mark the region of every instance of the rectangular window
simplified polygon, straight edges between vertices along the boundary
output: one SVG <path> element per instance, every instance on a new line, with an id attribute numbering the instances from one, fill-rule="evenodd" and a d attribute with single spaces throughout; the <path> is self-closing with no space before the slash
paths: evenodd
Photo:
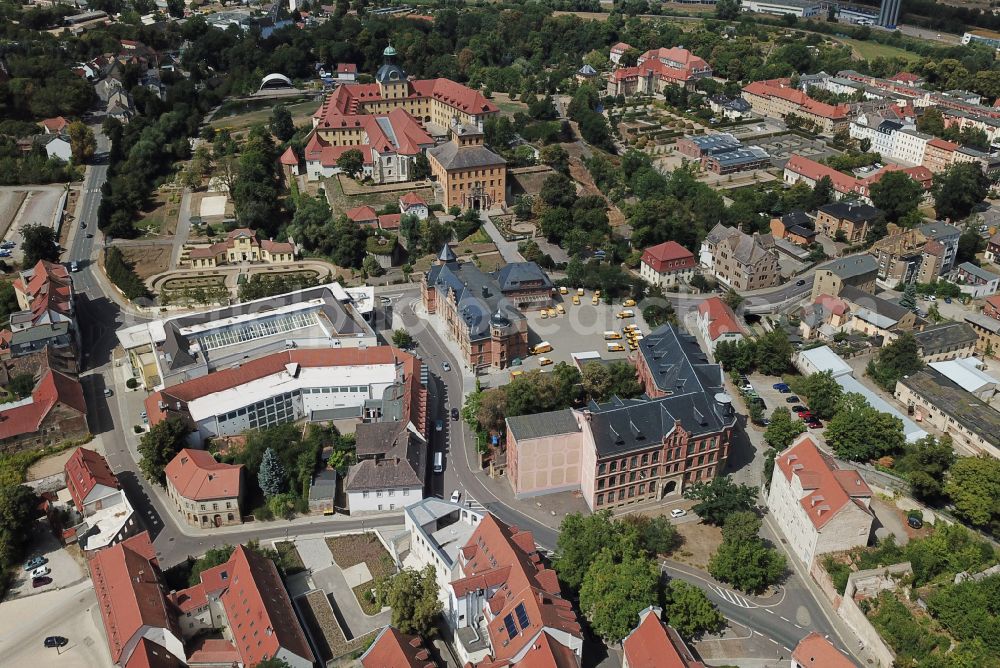
<path id="1" fill-rule="evenodd" d="M 648 453 L 644 453 L 641 458 L 641 464 L 642 466 L 646 466 L 649 462 L 649 455 Z"/>
<path id="2" fill-rule="evenodd" d="M 638 458 L 635 456 L 631 456 L 630 468 L 636 468 L 638 462 Z"/>
<path id="3" fill-rule="evenodd" d="M 652 456 L 652 463 L 657 463 L 659 459 L 659 451 L 657 450 L 658 451 L 653 451 Z"/>
<path id="4" fill-rule="evenodd" d="M 602 493 L 603 494 L 598 494 L 596 498 L 596 503 L 595 505 L 599 506 L 603 504 L 604 500 L 604 494 Z"/>
<path id="5" fill-rule="evenodd" d="M 611 461 L 609 465 L 609 471 L 613 473 L 617 470 L 617 461 Z"/>
<path id="6" fill-rule="evenodd" d="M 598 475 L 604 475 L 606 472 L 606 464 L 602 462 L 598 466 Z"/>

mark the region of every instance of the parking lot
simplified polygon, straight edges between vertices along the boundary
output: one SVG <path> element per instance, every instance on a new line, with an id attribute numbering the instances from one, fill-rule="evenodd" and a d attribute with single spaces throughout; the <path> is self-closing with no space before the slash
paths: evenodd
<path id="1" fill-rule="evenodd" d="M 84 571 L 80 562 L 66 549 L 62 548 L 50 531 L 46 521 L 38 521 L 35 525 L 33 540 L 26 557 L 45 556 L 49 561 L 44 565 L 52 571 L 45 576 L 51 578 L 51 583 L 36 588 L 32 586 L 32 577 L 29 572 L 19 569 L 6 600 L 35 596 L 54 589 L 67 587 L 84 579 Z"/>
<path id="2" fill-rule="evenodd" d="M 53 225 L 56 212 L 64 190 L 62 186 L 37 186 L 33 187 L 12 187 L 0 189 L 0 226 L 5 241 L 13 242 L 15 246 L 11 251 L 11 259 L 17 262 L 21 262 L 23 255 L 21 248 L 22 242 L 21 229 L 26 225 L 40 224 L 49 227 Z"/>
<path id="3" fill-rule="evenodd" d="M 525 311 L 529 329 L 529 345 L 534 346 L 543 341 L 550 343 L 553 351 L 527 357 L 519 368 L 525 370 L 539 369 L 539 358 L 544 357 L 556 363 L 564 361 L 573 364 L 572 353 L 597 352 L 602 358 L 625 360 L 629 353 L 628 344 L 625 339 L 607 341 L 604 337 L 606 330 L 621 333 L 626 325 L 633 324 L 638 325 L 643 334 L 648 334 L 650 329 L 642 318 L 640 309 L 636 307 L 623 307 L 620 299 L 609 305 L 602 302 L 592 305 L 593 292 L 588 290 L 580 298 L 580 305 L 573 305 L 572 300 L 575 291 L 560 297 L 565 314 L 559 314 L 554 318 L 542 318 L 539 311 Z M 619 319 L 617 314 L 629 309 L 635 314 L 633 318 Z M 609 352 L 607 343 L 622 345 L 623 351 Z"/>
<path id="4" fill-rule="evenodd" d="M 782 393 L 772 386 L 783 381 L 780 377 L 760 374 L 749 374 L 749 380 L 755 391 L 765 404 L 765 417 L 769 418 L 776 407 L 782 407 L 789 410 L 796 404 L 808 407 L 808 403 L 805 398 L 800 396 L 798 401 L 794 404 L 787 402 L 787 398 L 793 397 L 792 393 Z M 822 429 L 810 429 L 809 432 L 818 434 L 822 433 Z M 796 415 L 792 414 L 793 419 L 798 419 Z"/>

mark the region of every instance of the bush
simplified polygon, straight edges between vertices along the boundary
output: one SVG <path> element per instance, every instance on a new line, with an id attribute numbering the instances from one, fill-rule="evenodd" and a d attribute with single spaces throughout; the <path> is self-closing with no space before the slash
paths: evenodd
<path id="1" fill-rule="evenodd" d="M 134 265 L 126 260 L 120 249 L 112 246 L 107 252 L 105 262 L 105 269 L 109 279 L 122 291 L 126 298 L 133 300 L 141 297 L 149 298 L 150 294 L 145 284 L 134 271 Z"/>
<path id="2" fill-rule="evenodd" d="M 126 382 L 126 387 L 133 390 L 138 388 L 139 384 L 135 378 L 129 378 Z"/>

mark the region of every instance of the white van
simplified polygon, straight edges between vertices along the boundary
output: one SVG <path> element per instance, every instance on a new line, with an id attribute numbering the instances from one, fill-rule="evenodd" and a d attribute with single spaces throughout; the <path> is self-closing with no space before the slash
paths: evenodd
<path id="1" fill-rule="evenodd" d="M 435 474 L 439 474 L 443 473 L 443 453 L 439 451 L 435 453 L 434 457 L 433 466 L 433 471 Z"/>

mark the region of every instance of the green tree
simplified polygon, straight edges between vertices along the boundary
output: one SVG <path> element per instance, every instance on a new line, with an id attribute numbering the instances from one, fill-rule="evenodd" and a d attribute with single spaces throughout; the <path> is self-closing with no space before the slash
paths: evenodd
<path id="1" fill-rule="evenodd" d="M 725 370 L 746 373 L 753 371 L 756 365 L 757 353 L 757 341 L 747 339 L 737 341 L 720 341 L 717 345 L 715 351 L 715 357 Z"/>
<path id="2" fill-rule="evenodd" d="M 864 396 L 858 393 L 847 393 L 841 398 L 834 416 L 827 425 L 826 440 L 839 457 L 854 461 L 865 462 L 901 452 L 905 441 L 902 421 L 893 415 L 879 411 L 868 404 Z"/>
<path id="3" fill-rule="evenodd" d="M 404 329 L 395 329 L 392 334 L 392 339 L 393 345 L 399 348 L 404 349 L 412 348 L 415 344 L 414 339 L 408 331 Z"/>
<path id="4" fill-rule="evenodd" d="M 539 196 L 544 204 L 550 207 L 557 208 L 568 208 L 572 207 L 577 198 L 576 189 L 571 179 L 566 175 L 559 173 L 555 173 L 546 177 L 539 192 Z"/>
<path id="5" fill-rule="evenodd" d="M 869 362 L 866 372 L 878 385 L 888 392 L 894 393 L 897 381 L 903 377 L 918 371 L 924 366 L 920 356 L 919 347 L 916 340 L 910 332 L 903 332 L 891 343 L 882 347 L 876 357 Z"/>
<path id="6" fill-rule="evenodd" d="M 874 206 L 882 211 L 887 222 L 897 223 L 905 216 L 916 210 L 923 196 L 923 187 L 905 172 L 901 171 L 892 171 L 885 174 L 870 187 L 870 197 Z"/>
<path id="7" fill-rule="evenodd" d="M 12 281 L 0 281 L 0 327 L 7 327 L 9 323 L 10 315 L 20 310 L 16 293 L 14 289 Z"/>
<path id="8" fill-rule="evenodd" d="M 956 265 L 965 262 L 971 262 L 978 265 L 980 263 L 975 256 L 986 247 L 986 242 L 980 235 L 974 226 L 968 226 L 963 231 L 959 239 L 958 248 L 956 254 Z"/>
<path id="9" fill-rule="evenodd" d="M 265 659 L 255 664 L 255 668 L 291 668 L 291 666 L 283 659 L 277 657 L 273 657 L 268 659 Z"/>
<path id="10" fill-rule="evenodd" d="M 24 398 L 30 396 L 34 388 L 35 384 L 34 374 L 28 373 L 22 373 L 14 376 L 8 384 L 7 389 L 15 394 L 20 398 Z"/>
<path id="11" fill-rule="evenodd" d="M 976 527 L 989 527 L 995 532 L 1000 526 L 1000 460 L 986 455 L 976 457 L 961 457 L 951 467 L 943 490 L 952 501 L 955 507 L 955 515 Z"/>
<path id="12" fill-rule="evenodd" d="M 57 262 L 59 258 L 59 249 L 54 228 L 39 224 L 28 224 L 21 227 L 22 242 L 21 246 L 24 254 L 24 267 L 32 267 L 40 260 L 45 260 L 51 262 Z"/>
<path id="13" fill-rule="evenodd" d="M 149 480 L 160 484 L 164 484 L 164 468 L 186 445 L 187 438 L 192 430 L 177 416 L 172 416 L 152 426 L 149 431 L 142 436 L 137 450 L 141 456 L 140 469 L 145 477 Z"/>
<path id="14" fill-rule="evenodd" d="M 362 173 L 364 165 L 364 159 L 362 153 L 356 149 L 351 149 L 346 151 L 337 159 L 336 164 L 341 171 L 352 178 L 357 178 Z"/>
<path id="15" fill-rule="evenodd" d="M 737 513 L 728 518 L 723 528 L 723 541 L 709 562 L 709 573 L 717 579 L 731 584 L 742 591 L 750 593 L 760 593 L 768 586 L 777 582 L 784 574 L 786 567 L 786 558 L 775 549 L 769 547 L 756 534 L 760 527 L 760 519 L 751 513 Z"/>
<path id="16" fill-rule="evenodd" d="M 932 192 L 934 197 L 936 216 L 942 220 L 958 221 L 968 217 L 975 206 L 985 199 L 989 191 L 990 181 L 977 164 L 961 162 L 955 164 L 934 176 Z"/>
<path id="17" fill-rule="evenodd" d="M 10 569 L 23 558 L 25 548 L 32 539 L 33 533 L 31 529 L 37 514 L 38 498 L 32 489 L 24 485 L 7 485 L 0 488 L 0 568 Z"/>
<path id="18" fill-rule="evenodd" d="M 284 468 L 280 460 L 272 448 L 267 448 L 264 453 L 263 458 L 258 473 L 258 483 L 265 496 L 270 497 L 277 495 L 283 492 L 286 487 L 286 478 Z"/>
<path id="19" fill-rule="evenodd" d="M 635 553 L 626 554 L 619 561 L 609 549 L 605 548 L 600 550 L 585 576 L 580 591 L 580 607 L 596 633 L 608 643 L 617 643 L 627 636 L 637 624 L 639 613 L 646 608 L 657 603 L 660 572 L 658 562 L 644 555 Z"/>
<path id="20" fill-rule="evenodd" d="M 607 365 L 593 363 L 585 365 L 581 374 L 583 390 L 592 399 L 600 403 L 607 401 L 616 396 L 623 399 L 632 398 L 640 395 L 643 391 L 642 386 L 638 381 L 634 367 L 629 364 L 621 362 L 614 362 Z"/>
<path id="21" fill-rule="evenodd" d="M 437 621 L 442 611 L 442 605 L 438 595 L 438 587 L 433 566 L 429 565 L 421 571 L 405 569 L 390 577 L 377 583 L 377 598 L 385 606 L 392 607 L 392 624 L 403 633 L 415 635 L 426 638 L 431 638 L 437 635 Z"/>
<path id="22" fill-rule="evenodd" d="M 719 476 L 708 482 L 697 482 L 687 488 L 684 492 L 684 497 L 699 501 L 691 508 L 705 522 L 719 526 L 725 522 L 726 517 L 733 513 L 749 510 L 753 507 L 757 495 L 754 489 L 748 486 L 735 484 L 728 476 Z"/>
<path id="23" fill-rule="evenodd" d="M 771 447 L 778 451 L 782 451 L 791 445 L 795 438 L 806 430 L 805 424 L 799 419 L 792 419 L 790 411 L 786 407 L 778 406 L 772 413 L 769 424 L 765 432 L 764 439 Z"/>
<path id="24" fill-rule="evenodd" d="M 73 160 L 74 164 L 81 165 L 87 163 L 93 156 L 96 149 L 96 142 L 93 131 L 83 123 L 79 121 L 75 121 L 68 126 L 67 131 L 70 142 Z"/>
<path id="25" fill-rule="evenodd" d="M 665 516 L 628 515 L 617 521 L 616 526 L 622 533 L 623 539 L 622 545 L 637 545 L 647 556 L 654 557 L 661 555 L 668 555 L 680 546 L 682 539 L 675 525 Z"/>
<path id="26" fill-rule="evenodd" d="M 414 180 L 420 180 L 429 178 L 431 175 L 431 170 L 428 158 L 424 152 L 419 152 L 413 160 L 412 165 L 411 175 Z"/>
<path id="27" fill-rule="evenodd" d="M 757 368 L 763 373 L 770 375 L 781 375 L 788 370 L 793 352 L 792 346 L 788 339 L 787 333 L 782 329 L 774 329 L 758 339 L 756 349 L 756 360 Z"/>
<path id="28" fill-rule="evenodd" d="M 569 155 L 565 149 L 559 144 L 552 144 L 544 147 L 540 150 L 540 161 L 544 164 L 550 166 L 558 172 L 565 174 L 569 174 Z"/>
<path id="29" fill-rule="evenodd" d="M 743 303 L 744 299 L 736 290 L 731 288 L 723 295 L 722 299 L 726 304 L 728 306 L 735 311 Z"/>
<path id="30" fill-rule="evenodd" d="M 905 287 L 899 303 L 900 306 L 909 310 L 915 308 L 917 304 L 917 299 L 916 286 L 912 283 L 908 283 Z"/>
<path id="31" fill-rule="evenodd" d="M 716 4 L 716 10 L 715 8 L 716 17 L 723 20 L 735 20 L 739 18 L 741 8 L 739 0 L 720 0 Z"/>
<path id="32" fill-rule="evenodd" d="M 700 638 L 704 633 L 711 633 L 721 630 L 726 624 L 724 616 L 719 612 L 700 587 L 677 579 L 669 581 L 665 596 L 666 601 L 665 610 L 668 623 L 673 627 L 687 640 Z"/>
<path id="33" fill-rule="evenodd" d="M 273 109 L 270 121 L 270 130 L 280 142 L 285 142 L 292 138 L 295 132 L 295 127 L 293 123 L 291 115 L 287 107 L 282 106 L 278 106 Z"/>
<path id="34" fill-rule="evenodd" d="M 578 592 L 583 583 L 584 578 L 594 559 L 602 548 L 616 543 L 618 535 L 609 510 L 586 516 L 578 513 L 569 513 L 561 523 L 554 566 L 561 580 L 571 590 Z"/>
<path id="35" fill-rule="evenodd" d="M 833 417 L 837 404 L 842 396 L 843 390 L 833 377 L 831 372 L 814 373 L 804 377 L 795 379 L 792 388 L 797 394 L 806 398 L 811 412 L 821 419 L 828 420 Z"/>
<path id="36" fill-rule="evenodd" d="M 942 499 L 946 474 L 956 459 L 951 438 L 946 435 L 939 440 L 929 435 L 908 446 L 903 455 L 895 461 L 894 468 L 906 477 L 910 484 L 912 492 L 916 498 L 926 501 L 936 502 Z"/>

